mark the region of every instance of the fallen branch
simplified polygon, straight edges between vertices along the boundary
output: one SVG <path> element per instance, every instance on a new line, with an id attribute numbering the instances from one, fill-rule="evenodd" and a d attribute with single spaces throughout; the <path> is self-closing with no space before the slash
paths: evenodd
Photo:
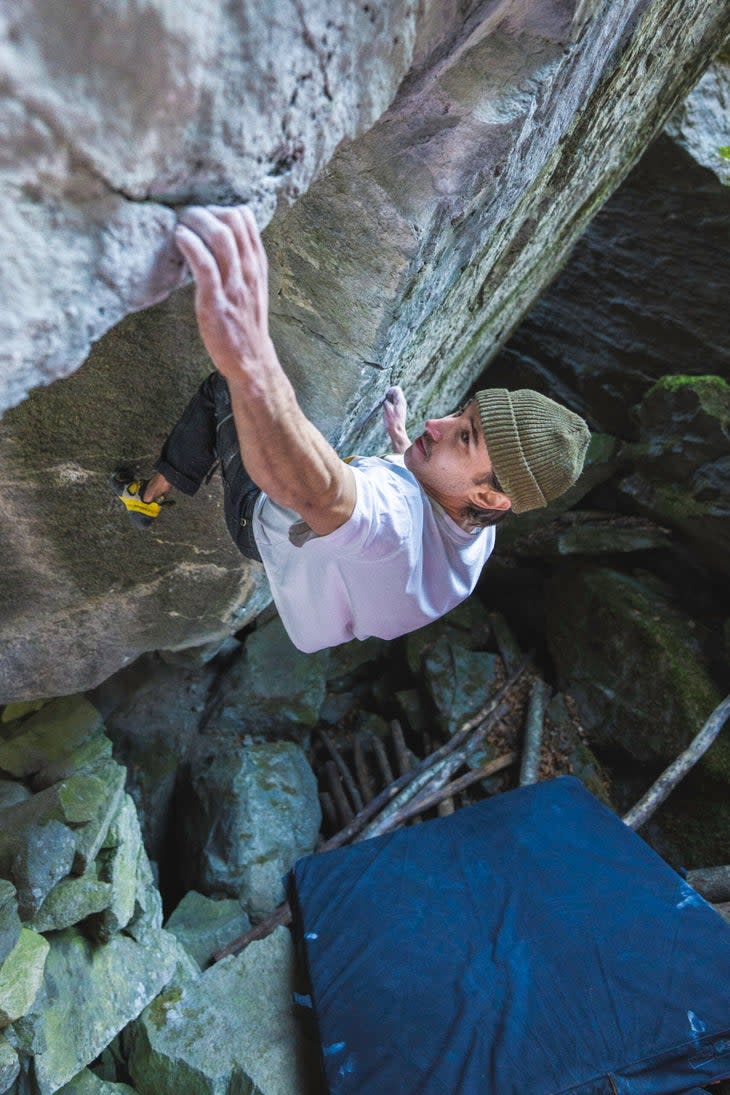
<path id="1" fill-rule="evenodd" d="M 324 730 L 318 730 L 318 735 L 336 766 L 341 776 L 344 785 L 350 797 L 355 812 L 361 810 L 364 804 L 362 796 L 353 779 L 350 771 L 338 747 Z"/>
<path id="2" fill-rule="evenodd" d="M 523 786 L 536 783 L 538 779 L 541 749 L 544 731 L 545 711 L 549 693 L 548 685 L 540 678 L 536 678 L 533 683 L 530 691 L 526 719 L 525 738 L 519 777 L 519 785 Z"/>
<path id="3" fill-rule="evenodd" d="M 362 837 L 372 838 L 389 830 L 389 819 L 405 807 L 408 803 L 427 789 L 436 790 L 447 784 L 451 776 L 481 744 L 494 723 L 500 716 L 502 705 L 506 698 L 508 685 L 505 685 L 482 711 L 484 715 L 478 723 L 473 719 L 462 727 L 456 736 L 461 736 L 466 726 L 470 727 L 468 733 L 464 734 L 457 747 L 440 756 L 438 750 L 413 770 L 413 779 L 388 802 L 373 820 L 362 831 Z"/>
<path id="4" fill-rule="evenodd" d="M 465 790 L 474 783 L 492 776 L 515 763 L 517 759 L 517 753 L 511 752 L 501 756 L 435 790 L 427 790 L 389 819 L 388 830 L 392 830 L 421 813 L 437 805 L 441 802 Z"/>
<path id="5" fill-rule="evenodd" d="M 644 825 L 682 779 L 705 753 L 717 737 L 730 713 L 730 694 L 718 705 L 694 739 L 684 752 L 667 768 L 639 801 L 623 818 L 626 825 L 635 830 Z"/>

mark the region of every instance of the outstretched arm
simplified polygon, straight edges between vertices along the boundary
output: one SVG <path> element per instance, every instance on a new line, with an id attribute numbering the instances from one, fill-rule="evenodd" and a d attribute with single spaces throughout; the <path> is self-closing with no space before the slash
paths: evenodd
<path id="1" fill-rule="evenodd" d="M 296 511 L 318 535 L 326 535 L 346 522 L 355 508 L 356 490 L 354 475 L 299 407 L 294 390 L 280 363 L 268 331 L 268 270 L 266 256 L 252 212 L 245 206 L 233 208 L 188 208 L 176 230 L 176 240 L 191 270 L 196 283 L 195 308 L 200 334 L 216 368 L 228 383 L 243 463 L 254 482 L 273 500 Z"/>
<path id="2" fill-rule="evenodd" d="M 383 421 L 393 446 L 396 453 L 403 453 L 411 444 L 406 431 L 407 405 L 405 394 L 400 386 L 391 386 L 386 393 L 383 409 Z"/>

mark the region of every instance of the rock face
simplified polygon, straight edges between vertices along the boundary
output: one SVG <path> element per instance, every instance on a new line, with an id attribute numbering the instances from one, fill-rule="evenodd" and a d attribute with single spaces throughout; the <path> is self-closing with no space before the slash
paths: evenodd
<path id="1" fill-rule="evenodd" d="M 12 406 L 33 385 L 67 373 L 82 361 L 90 342 L 128 313 L 168 294 L 181 275 L 169 243 L 175 205 L 195 201 L 249 200 L 269 229 L 274 337 L 306 410 L 332 439 L 353 452 L 377 448 L 376 409 L 389 382 L 417 392 L 413 412 L 449 410 L 564 261 L 567 251 L 728 34 L 730 13 L 712 0 L 697 0 L 690 12 L 676 0 L 516 5 L 500 0 L 466 14 L 456 5 L 335 5 L 247 6 L 233 15 L 212 0 L 180 13 L 163 12 L 151 1 L 133 14 L 96 16 L 90 7 L 73 18 L 84 33 L 64 35 L 65 16 L 44 0 L 25 0 L 14 12 L 3 63 L 11 96 L 5 106 L 4 133 L 15 164 L 2 192 L 9 276 L 3 406 Z M 217 492 L 206 491 L 201 504 L 181 502 L 149 548 L 104 498 L 106 475 L 122 457 L 146 463 L 207 364 L 192 331 L 189 289 L 183 289 L 149 312 L 124 321 L 97 344 L 81 372 L 7 413 L 0 459 L 6 468 L 0 698 L 19 698 L 89 687 L 146 649 L 177 648 L 221 639 L 262 608 L 267 594 L 257 567 L 242 564 L 224 535 Z"/>
<path id="2" fill-rule="evenodd" d="M 489 382 L 531 387 L 574 400 L 577 409 L 588 416 L 593 425 L 625 439 L 635 437 L 636 422 L 628 412 L 657 380 L 666 374 L 703 375 L 710 373 L 730 379 L 730 352 L 722 303 L 730 294 L 730 274 L 724 257 L 730 247 L 730 223 L 727 188 L 664 135 L 653 144 L 624 184 L 599 212 L 571 255 L 570 263 L 536 305 L 488 371 Z"/>
<path id="3" fill-rule="evenodd" d="M 713 171 L 719 180 L 726 185 L 730 184 L 730 62 L 730 45 L 726 44 L 715 62 L 709 68 L 671 118 L 667 126 L 667 132 L 690 153 L 697 162 Z"/>
<path id="4" fill-rule="evenodd" d="M 18 255 L 0 289 L 6 308 L 1 337 L 7 357 L 0 411 L 18 402 L 29 388 L 69 373 L 83 361 L 92 342 L 126 314 L 163 298 L 180 280 L 182 264 L 169 238 L 177 206 L 190 202 L 250 201 L 267 222 L 280 196 L 301 194 L 341 140 L 371 124 L 388 105 L 412 58 L 415 39 L 415 5 L 406 0 L 376 7 L 286 2 L 269 11 L 253 3 L 231 9 L 219 0 L 201 0 L 183 10 L 149 0 L 131 10 L 100 9 L 84 1 L 72 12 L 58 10 L 51 0 L 22 0 L 7 19 L 1 65 L 6 95 L 0 116 L 7 155 L 3 172 L 3 252 Z"/>

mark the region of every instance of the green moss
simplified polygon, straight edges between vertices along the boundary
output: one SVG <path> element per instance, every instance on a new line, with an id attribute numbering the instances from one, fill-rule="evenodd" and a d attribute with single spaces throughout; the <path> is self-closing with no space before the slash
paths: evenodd
<path id="1" fill-rule="evenodd" d="M 722 146 L 718 148 L 718 153 L 722 159 L 730 160 L 730 146 Z"/>
<path id="2" fill-rule="evenodd" d="M 706 413 L 724 422 L 730 419 L 730 385 L 724 378 L 714 375 L 693 376 L 684 374 L 676 374 L 660 378 L 649 390 L 644 398 L 649 399 L 654 395 L 661 392 L 674 393 L 688 389 L 694 392 Z"/>
<path id="3" fill-rule="evenodd" d="M 657 813 L 656 819 L 679 853 L 682 867 L 692 869 L 726 862 L 727 850 L 730 845 L 730 797 L 727 783 L 711 779 L 702 771 L 698 769 L 687 777 Z"/>
<path id="4" fill-rule="evenodd" d="M 174 985 L 158 996 L 149 1004 L 146 1012 L 146 1016 L 158 1031 L 166 1026 L 168 1011 L 172 1008 L 179 1002 L 183 995 L 183 990 L 178 986 Z"/>

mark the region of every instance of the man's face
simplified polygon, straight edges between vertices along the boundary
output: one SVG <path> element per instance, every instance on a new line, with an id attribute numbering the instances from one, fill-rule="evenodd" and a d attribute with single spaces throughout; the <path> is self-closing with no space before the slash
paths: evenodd
<path id="1" fill-rule="evenodd" d="M 491 481 L 493 471 L 482 430 L 477 403 L 472 401 L 459 411 L 444 418 L 427 420 L 423 434 L 404 452 L 404 464 L 416 477 L 428 495 L 441 504 L 455 520 L 461 521 L 460 514 L 466 504 L 488 509 L 508 509 L 510 504 L 509 498 L 495 489 Z"/>

